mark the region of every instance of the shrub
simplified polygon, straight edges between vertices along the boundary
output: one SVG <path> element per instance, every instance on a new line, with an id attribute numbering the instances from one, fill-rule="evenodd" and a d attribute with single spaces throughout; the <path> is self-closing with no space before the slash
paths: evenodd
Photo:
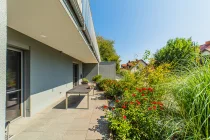
<path id="1" fill-rule="evenodd" d="M 152 88 L 142 88 L 136 90 L 138 91 L 130 92 L 127 89 L 125 92 L 122 99 L 116 100 L 115 101 L 115 109 L 112 110 L 107 112 L 108 120 L 110 124 L 110 129 L 112 130 L 116 137 L 116 139 L 120 139 L 124 140 L 131 139 L 133 140 L 138 139 L 144 139 L 148 140 L 153 139 L 165 139 L 165 135 L 163 135 L 164 129 L 164 123 L 161 122 L 161 119 L 160 112 L 164 111 L 164 107 L 162 102 L 157 98 Z"/>
<path id="2" fill-rule="evenodd" d="M 87 80 L 89 79 L 83 78 L 82 80 L 82 84 L 88 84 L 89 81 Z"/>
<path id="3" fill-rule="evenodd" d="M 158 66 L 161 64 L 168 63 L 172 64 L 172 68 L 178 68 L 181 66 L 186 66 L 191 63 L 194 62 L 199 55 L 200 50 L 199 49 L 199 45 L 194 42 L 193 42 L 191 38 L 186 39 L 184 38 L 178 38 L 174 39 L 169 39 L 165 47 L 162 48 L 154 54 L 155 61 L 155 65 Z"/>
<path id="4" fill-rule="evenodd" d="M 101 80 L 102 76 L 101 75 L 97 75 L 93 77 L 92 80 L 92 81 L 97 82 L 99 82 Z"/>

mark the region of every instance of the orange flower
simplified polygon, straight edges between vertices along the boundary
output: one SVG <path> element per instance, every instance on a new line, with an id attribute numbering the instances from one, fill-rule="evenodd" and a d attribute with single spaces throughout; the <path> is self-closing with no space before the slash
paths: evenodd
<path id="1" fill-rule="evenodd" d="M 116 108 L 112 107 L 112 111 L 113 110 Z"/>
<path id="2" fill-rule="evenodd" d="M 130 104 L 134 104 L 135 103 L 131 101 Z"/>
<path id="3" fill-rule="evenodd" d="M 156 110 L 156 106 L 153 106 L 153 109 Z"/>

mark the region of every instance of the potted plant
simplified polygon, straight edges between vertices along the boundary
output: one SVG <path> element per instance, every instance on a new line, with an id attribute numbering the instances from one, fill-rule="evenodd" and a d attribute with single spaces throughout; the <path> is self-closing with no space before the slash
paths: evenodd
<path id="1" fill-rule="evenodd" d="M 89 81 L 87 80 L 89 79 L 83 78 L 81 83 L 84 84 L 88 84 Z"/>

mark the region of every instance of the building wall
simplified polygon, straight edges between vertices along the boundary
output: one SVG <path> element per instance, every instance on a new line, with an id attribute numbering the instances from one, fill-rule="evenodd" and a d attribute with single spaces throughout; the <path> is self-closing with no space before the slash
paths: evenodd
<path id="1" fill-rule="evenodd" d="M 83 64 L 83 77 L 87 78 L 89 81 L 92 81 L 92 77 L 98 75 L 99 74 L 98 71 L 98 64 L 96 63 L 87 63 L 89 64 L 85 63 L 87 64 Z"/>
<path id="2" fill-rule="evenodd" d="M 209 55 L 210 55 L 210 52 L 208 51 L 203 51 L 202 54 L 202 56 Z"/>
<path id="3" fill-rule="evenodd" d="M 99 67 L 99 74 L 102 75 L 102 78 L 116 79 L 116 62 L 100 62 Z"/>
<path id="4" fill-rule="evenodd" d="M 65 54 L 46 45 L 33 39 L 14 30 L 8 27 L 8 43 L 13 46 L 20 48 L 26 51 L 30 51 L 30 110 L 31 116 L 41 111 L 47 107 L 61 98 L 65 96 L 65 92 L 73 87 L 73 63 L 79 63 L 79 73 L 82 74 L 82 62 L 79 61 Z M 80 81 L 81 83 L 81 78 Z"/>
<path id="5" fill-rule="evenodd" d="M 0 140 L 6 139 L 5 138 L 5 116 L 6 94 L 6 49 L 7 33 L 6 29 L 7 23 L 7 16 L 6 1 L 8 0 L 0 0 L 0 82 L 1 80 L 0 85 Z"/>

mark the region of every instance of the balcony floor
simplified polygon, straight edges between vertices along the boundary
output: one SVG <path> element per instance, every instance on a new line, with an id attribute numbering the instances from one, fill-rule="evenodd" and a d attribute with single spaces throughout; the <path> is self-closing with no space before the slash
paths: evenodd
<path id="1" fill-rule="evenodd" d="M 90 95 L 90 102 L 89 100 L 90 105 L 89 109 L 86 109 L 87 105 L 87 97 L 82 95 L 80 97 L 77 95 L 71 95 L 69 99 L 69 108 L 67 111 L 65 108 L 65 99 L 63 99 L 53 105 L 42 112 L 30 118 L 20 118 L 10 125 L 10 135 L 15 135 L 10 139 L 15 140 L 73 140 L 81 140 L 108 139 L 108 125 L 106 119 L 104 119 L 104 111 L 100 109 L 100 107 L 107 104 L 107 100 L 103 99 L 100 92 L 95 91 L 96 96 L 101 97 L 93 101 L 93 96 Z"/>

